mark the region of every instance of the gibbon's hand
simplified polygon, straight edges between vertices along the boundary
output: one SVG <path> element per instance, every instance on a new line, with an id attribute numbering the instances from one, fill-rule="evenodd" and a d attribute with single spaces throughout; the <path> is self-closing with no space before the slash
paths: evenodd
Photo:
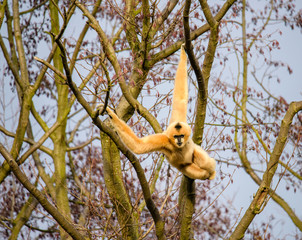
<path id="1" fill-rule="evenodd" d="M 185 43 L 184 42 L 181 46 L 181 48 L 185 50 L 186 51 Z"/>
<path id="2" fill-rule="evenodd" d="M 113 111 L 107 106 L 104 112 L 105 114 L 105 111 L 112 120 L 113 117 L 117 117 Z M 104 104 L 100 104 L 99 105 L 98 104 L 96 108 L 99 112 L 103 111 L 104 107 Z"/>
<path id="3" fill-rule="evenodd" d="M 104 109 L 104 104 L 99 104 L 98 106 L 97 104 L 96 110 L 98 110 L 100 114 Z M 104 112 L 104 113 L 107 112 L 107 106 Z"/>

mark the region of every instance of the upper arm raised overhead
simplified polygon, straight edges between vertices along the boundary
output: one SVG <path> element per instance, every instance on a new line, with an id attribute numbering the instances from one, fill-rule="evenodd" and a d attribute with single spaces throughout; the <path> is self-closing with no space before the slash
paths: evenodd
<path id="1" fill-rule="evenodd" d="M 186 122 L 187 114 L 188 91 L 187 74 L 187 56 L 183 47 L 181 47 L 180 59 L 179 62 L 175 78 L 173 97 L 172 111 L 171 115 L 170 124 L 177 121 Z"/>

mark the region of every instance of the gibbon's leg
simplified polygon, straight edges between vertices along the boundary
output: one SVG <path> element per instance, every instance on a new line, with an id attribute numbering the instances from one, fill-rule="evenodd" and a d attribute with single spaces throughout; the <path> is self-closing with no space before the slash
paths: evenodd
<path id="1" fill-rule="evenodd" d="M 211 180 L 215 178 L 216 174 L 215 168 L 216 168 L 216 160 L 210 157 L 209 156 L 206 151 L 205 151 L 200 147 L 197 144 L 194 149 L 193 156 L 193 162 L 200 168 L 206 170 L 209 174 L 210 175 L 209 179 Z"/>
<path id="2" fill-rule="evenodd" d="M 181 48 L 180 59 L 176 73 L 175 80 L 172 104 L 172 112 L 170 121 L 170 125 L 173 122 L 187 122 L 187 113 L 188 93 L 187 72 L 187 56 L 184 49 L 184 47 L 182 44 Z"/>
<path id="3" fill-rule="evenodd" d="M 192 179 L 199 179 L 204 180 L 209 178 L 210 176 L 209 172 L 203 169 L 199 168 L 196 164 L 192 163 L 190 164 L 185 166 L 181 169 L 180 170 L 183 174 Z"/>
<path id="4" fill-rule="evenodd" d="M 169 150 L 169 144 L 170 144 L 167 136 L 163 134 L 156 134 L 148 136 L 142 138 L 138 138 L 132 130 L 123 120 L 119 119 L 117 115 L 110 109 L 107 106 L 106 110 L 111 119 L 111 121 L 113 124 L 118 133 L 118 134 L 125 145 L 133 152 L 137 154 L 141 154 L 150 152 L 155 151 L 159 151 L 165 148 Z M 101 103 L 97 108 L 102 109 L 103 107 Z"/>

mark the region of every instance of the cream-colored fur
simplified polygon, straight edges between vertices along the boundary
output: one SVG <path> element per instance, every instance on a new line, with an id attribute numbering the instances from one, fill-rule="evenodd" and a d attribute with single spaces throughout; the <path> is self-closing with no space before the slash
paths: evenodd
<path id="1" fill-rule="evenodd" d="M 121 139 L 130 150 L 137 154 L 141 154 L 155 151 L 159 151 L 165 154 L 170 164 L 176 168 L 189 178 L 196 179 L 214 179 L 216 174 L 215 168 L 216 166 L 216 161 L 212 158 L 198 145 L 194 144 L 190 136 L 191 134 L 191 129 L 186 120 L 188 96 L 187 75 L 187 57 L 185 51 L 182 46 L 181 51 L 180 60 L 176 74 L 175 81 L 175 85 L 173 97 L 172 114 L 169 125 L 166 131 L 162 133 L 147 136 L 142 138 L 138 138 L 127 124 L 119 118 L 111 109 L 107 108 L 106 110 L 111 119 L 111 120 Z M 102 104 L 97 107 L 102 109 Z"/>

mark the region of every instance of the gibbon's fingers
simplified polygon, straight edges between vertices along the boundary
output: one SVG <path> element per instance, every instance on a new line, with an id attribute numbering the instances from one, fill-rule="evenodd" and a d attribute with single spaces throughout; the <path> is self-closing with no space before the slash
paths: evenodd
<path id="1" fill-rule="evenodd" d="M 103 111 L 104 105 L 105 104 L 99 104 L 99 106 L 98 104 L 96 108 L 99 112 L 100 115 L 102 111 Z M 108 114 L 108 108 L 110 110 L 108 106 L 107 106 L 104 112 L 104 113 L 107 112 Z"/>
<path id="2" fill-rule="evenodd" d="M 187 114 L 188 93 L 187 72 L 187 56 L 183 47 L 183 45 L 181 48 L 180 59 L 176 73 L 175 79 L 173 96 L 172 111 L 170 122 L 170 124 L 173 122 L 187 122 L 186 118 Z"/>
<path id="3" fill-rule="evenodd" d="M 114 119 L 118 118 L 116 114 L 107 106 L 105 112 L 107 112 L 107 113 L 111 119 L 116 118 Z M 104 105 L 103 104 L 99 104 L 98 106 L 97 104 L 97 108 L 99 111 L 103 110 Z"/>
<path id="4" fill-rule="evenodd" d="M 100 111 L 103 110 L 104 104 L 98 104 L 96 108 L 96 109 Z"/>
<path id="5" fill-rule="evenodd" d="M 192 179 L 199 179 L 204 180 L 209 178 L 210 176 L 209 172 L 203 169 L 199 168 L 196 164 L 192 163 L 190 164 L 185 166 L 181 169 L 180 170 L 183 174 Z"/>
<path id="6" fill-rule="evenodd" d="M 104 115 L 104 114 L 106 111 L 106 109 L 104 109 L 104 105 L 102 104 L 98 104 L 100 105 L 97 105 L 96 109 L 98 110 L 98 114 L 100 115 Z"/>

